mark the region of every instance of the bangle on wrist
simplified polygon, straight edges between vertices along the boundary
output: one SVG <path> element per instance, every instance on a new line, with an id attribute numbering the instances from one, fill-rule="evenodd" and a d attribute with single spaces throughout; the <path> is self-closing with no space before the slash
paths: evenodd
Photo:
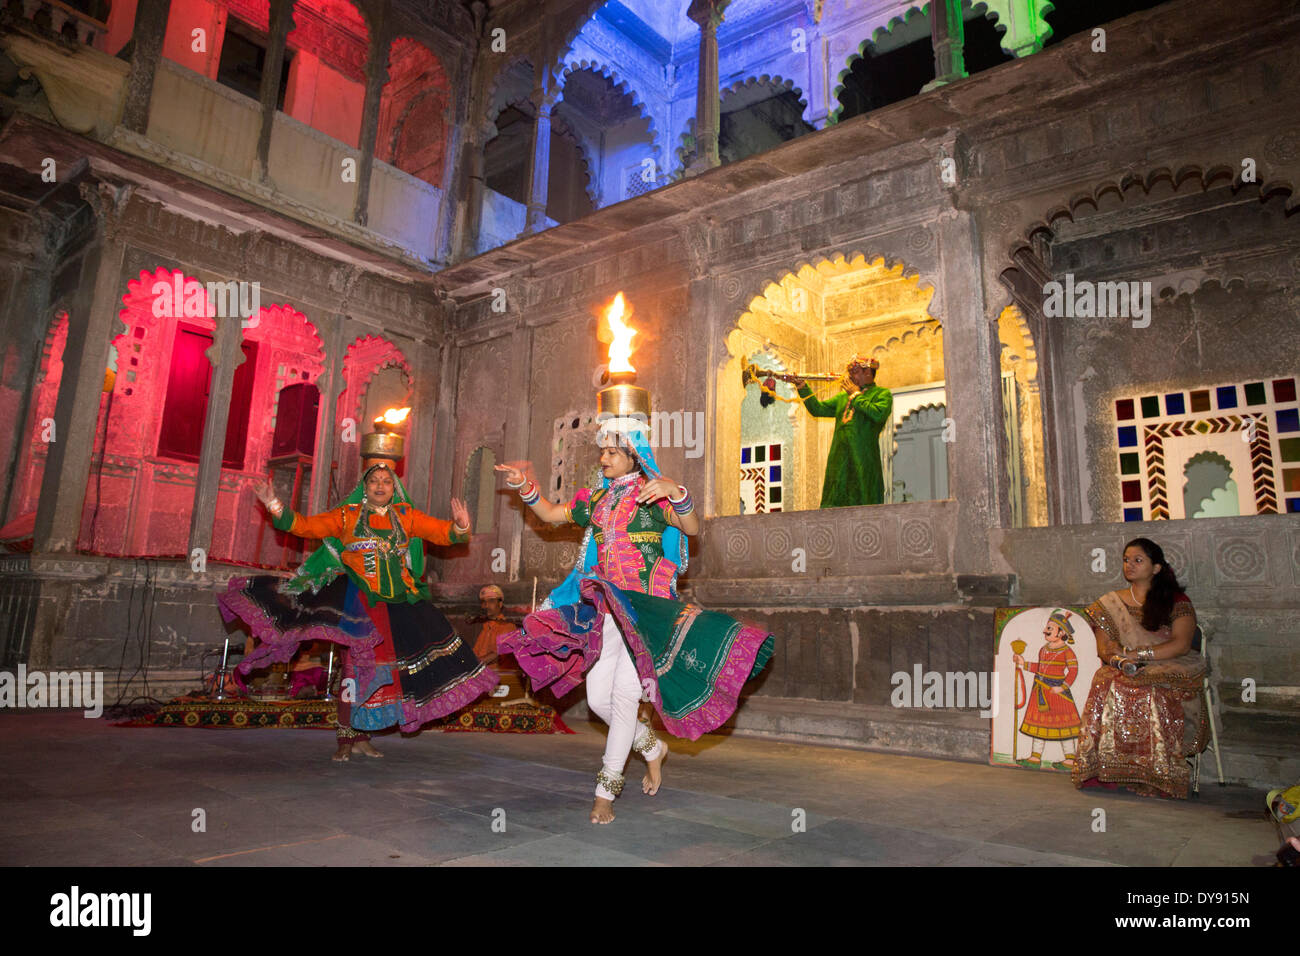
<path id="1" fill-rule="evenodd" d="M 519 492 L 521 500 L 527 505 L 531 506 L 537 503 L 540 498 L 540 490 L 535 482 L 530 482 L 527 486 Z"/>
<path id="2" fill-rule="evenodd" d="M 677 485 L 679 495 L 676 499 L 669 495 L 668 500 L 670 504 L 680 504 L 689 498 L 689 491 L 682 485 Z"/>
<path id="3" fill-rule="evenodd" d="M 468 527 L 462 527 L 457 523 L 453 523 L 452 528 L 453 532 L 459 535 L 468 535 L 470 530 Z"/>
<path id="4" fill-rule="evenodd" d="M 506 480 L 506 486 L 511 489 L 516 490 L 524 487 L 527 483 L 526 477 L 525 479 L 516 484 L 509 481 L 509 479 Z"/>

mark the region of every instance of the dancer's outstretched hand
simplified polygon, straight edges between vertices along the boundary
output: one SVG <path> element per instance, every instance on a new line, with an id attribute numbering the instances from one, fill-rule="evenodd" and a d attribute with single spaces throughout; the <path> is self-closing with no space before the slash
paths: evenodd
<path id="1" fill-rule="evenodd" d="M 528 461 L 519 461 L 494 465 L 494 470 L 505 475 L 507 485 L 521 486 L 533 477 L 532 472 L 532 463 Z"/>
<path id="2" fill-rule="evenodd" d="M 251 487 L 258 500 L 269 510 L 269 505 L 276 497 L 275 493 L 268 482 L 264 480 L 254 481 Z"/>
<path id="3" fill-rule="evenodd" d="M 453 519 L 455 526 L 468 530 L 470 529 L 470 518 L 465 502 L 453 497 L 450 502 Z"/>
<path id="4" fill-rule="evenodd" d="M 659 478 L 646 482 L 636 499 L 639 504 L 649 504 L 668 497 L 680 497 L 680 492 L 678 484 L 666 478 Z"/>

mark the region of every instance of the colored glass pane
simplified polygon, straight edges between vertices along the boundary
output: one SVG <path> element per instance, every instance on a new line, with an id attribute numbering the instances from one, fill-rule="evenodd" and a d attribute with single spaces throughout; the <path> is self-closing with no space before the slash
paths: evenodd
<path id="1" fill-rule="evenodd" d="M 1159 417 L 1160 413 L 1159 400 L 1158 396 L 1145 396 L 1141 398 L 1141 407 L 1143 418 Z"/>
<path id="2" fill-rule="evenodd" d="M 1140 473 L 1140 461 L 1138 453 L 1134 452 L 1120 454 L 1120 466 L 1121 474 L 1125 475 L 1136 474 Z"/>
<path id="3" fill-rule="evenodd" d="M 1137 430 L 1135 426 L 1122 426 L 1117 428 L 1119 446 L 1122 448 L 1127 447 L 1137 447 Z"/>
<path id="4" fill-rule="evenodd" d="M 1122 399 L 1116 401 L 1116 412 L 1117 420 L 1122 421 L 1132 420 L 1135 416 L 1134 411 L 1134 401 L 1131 399 Z"/>
<path id="5" fill-rule="evenodd" d="M 1190 407 L 1193 412 L 1200 411 L 1206 411 L 1210 409 L 1210 395 L 1208 390 L 1200 390 L 1190 392 Z"/>
<path id="6" fill-rule="evenodd" d="M 1286 462 L 1300 462 L 1300 438 L 1288 438 L 1279 440 L 1279 445 L 1281 461 Z"/>
<path id="7" fill-rule="evenodd" d="M 1166 395 L 1166 413 L 1170 415 L 1180 415 L 1185 414 L 1186 409 L 1184 396 L 1181 392 Z"/>
<path id="8" fill-rule="evenodd" d="M 772 482 L 781 482 L 781 473 L 782 471 L 781 466 L 778 465 L 769 467 L 769 480 Z"/>
<path id="9" fill-rule="evenodd" d="M 748 446 L 741 449 L 741 458 L 742 464 L 747 464 L 751 462 L 751 450 Z"/>
<path id="10" fill-rule="evenodd" d="M 769 461 L 781 461 L 781 446 L 778 444 L 773 444 L 769 446 Z"/>
<path id="11" fill-rule="evenodd" d="M 1267 400 L 1267 395 L 1264 383 L 1260 382 L 1246 384 L 1244 387 L 1245 399 L 1247 405 L 1254 405 L 1265 404 Z"/>
<path id="12" fill-rule="evenodd" d="M 1236 408 L 1238 404 L 1237 392 L 1235 386 L 1221 386 L 1216 389 L 1217 399 L 1217 404 L 1219 409 L 1225 409 Z"/>
<path id="13" fill-rule="evenodd" d="M 1279 403 L 1284 403 L 1296 401 L 1296 384 L 1294 378 L 1273 380 L 1274 400 Z"/>
<path id="14" fill-rule="evenodd" d="M 1125 503 L 1137 502 L 1141 500 L 1141 480 L 1129 480 L 1122 482 L 1122 498 Z"/>
<path id="15" fill-rule="evenodd" d="M 1276 414 L 1277 424 L 1277 431 L 1280 433 L 1300 431 L 1300 410 L 1290 409 L 1279 410 Z"/>
<path id="16" fill-rule="evenodd" d="M 1123 513 L 1125 522 L 1144 521 L 1143 508 L 1124 508 Z"/>
<path id="17" fill-rule="evenodd" d="M 755 455 L 754 459 L 756 463 L 763 463 L 766 459 L 766 446 L 761 445 L 754 448 Z"/>

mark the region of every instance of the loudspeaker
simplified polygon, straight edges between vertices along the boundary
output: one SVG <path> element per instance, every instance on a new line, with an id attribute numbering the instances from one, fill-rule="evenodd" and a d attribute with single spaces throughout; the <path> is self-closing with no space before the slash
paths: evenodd
<path id="1" fill-rule="evenodd" d="M 313 455 L 320 398 L 320 394 L 315 385 L 308 383 L 298 383 L 286 387 L 280 391 L 275 431 L 270 457 L 278 457 L 290 454 Z"/>

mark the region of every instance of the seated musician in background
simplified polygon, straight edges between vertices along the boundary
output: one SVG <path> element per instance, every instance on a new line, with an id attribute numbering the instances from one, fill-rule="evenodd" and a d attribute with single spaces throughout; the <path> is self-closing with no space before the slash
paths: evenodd
<path id="1" fill-rule="evenodd" d="M 504 615 L 504 593 L 497 585 L 486 585 L 479 591 L 479 601 L 482 615 L 469 618 L 469 624 L 480 623 L 480 629 L 473 647 L 474 652 L 481 662 L 490 666 L 496 664 L 498 659 L 497 638 L 516 630 L 519 625 Z M 514 667 L 513 658 L 507 657 L 501 666 Z"/>

